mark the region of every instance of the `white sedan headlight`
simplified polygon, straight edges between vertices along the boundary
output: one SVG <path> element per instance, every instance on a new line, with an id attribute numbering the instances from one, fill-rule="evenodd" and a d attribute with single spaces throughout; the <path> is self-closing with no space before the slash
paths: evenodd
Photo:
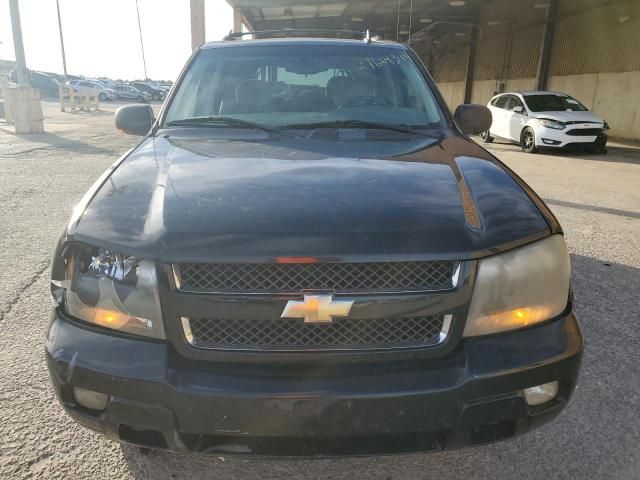
<path id="1" fill-rule="evenodd" d="M 564 130 L 566 127 L 566 125 L 560 122 L 548 119 L 539 119 L 539 123 L 544 127 L 558 130 Z"/>
<path id="2" fill-rule="evenodd" d="M 497 333 L 529 326 L 551 319 L 564 311 L 568 302 L 570 279 L 570 270 L 569 257 L 563 236 L 555 235 L 540 241 L 497 255 L 479 260 L 473 295 L 463 336 L 473 336 Z"/>
<path id="3" fill-rule="evenodd" d="M 68 314 L 81 320 L 111 329 L 156 338 L 165 338 L 161 310 L 157 288 L 156 270 L 153 262 L 141 260 L 105 249 L 77 248 L 66 260 L 66 270 L 65 281 L 58 285 L 62 302 L 65 310 Z"/>

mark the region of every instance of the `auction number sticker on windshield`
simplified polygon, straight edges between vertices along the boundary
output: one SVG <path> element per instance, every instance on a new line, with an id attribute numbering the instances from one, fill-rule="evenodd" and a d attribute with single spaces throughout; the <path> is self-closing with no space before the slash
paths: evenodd
<path id="1" fill-rule="evenodd" d="M 568 98 L 566 99 L 567 103 L 578 105 L 578 101 L 577 101 L 573 99 L 568 99 Z"/>
<path id="2" fill-rule="evenodd" d="M 373 68 L 380 68 L 388 64 L 398 65 L 411 59 L 407 53 L 403 53 L 398 55 L 394 54 L 387 55 L 382 57 L 369 58 L 365 58 L 364 62 L 369 64 Z"/>

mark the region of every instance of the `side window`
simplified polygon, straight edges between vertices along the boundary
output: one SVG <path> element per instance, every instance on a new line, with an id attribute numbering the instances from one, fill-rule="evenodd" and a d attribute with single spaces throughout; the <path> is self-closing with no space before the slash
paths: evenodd
<path id="1" fill-rule="evenodd" d="M 506 104 L 504 108 L 508 111 L 512 111 L 514 106 L 515 106 L 514 97 L 508 94 Z"/>
<path id="2" fill-rule="evenodd" d="M 516 107 L 522 107 L 522 111 L 525 112 L 524 106 L 522 102 L 518 97 L 514 96 L 512 97 L 512 101 L 511 110 L 512 110 Z"/>
<path id="3" fill-rule="evenodd" d="M 498 108 L 504 109 L 507 107 L 507 103 L 509 99 L 509 95 L 505 95 L 498 97 L 495 102 L 494 106 Z"/>

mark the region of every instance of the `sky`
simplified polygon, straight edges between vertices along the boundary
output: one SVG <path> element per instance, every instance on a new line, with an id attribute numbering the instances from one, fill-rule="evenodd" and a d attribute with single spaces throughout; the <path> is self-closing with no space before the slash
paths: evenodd
<path id="1" fill-rule="evenodd" d="M 59 0 L 61 13 L 68 73 L 90 77 L 104 76 L 131 80 L 145 78 L 141 52 L 135 0 Z M 148 77 L 157 80 L 175 80 L 191 52 L 189 0 L 138 0 Z M 63 72 L 56 8 L 56 0 L 20 0 L 19 4 L 27 68 L 58 73 Z M 232 10 L 225 0 L 205 0 L 205 24 L 207 41 L 221 39 L 233 26 Z M 8 0 L 0 0 L 0 59 L 15 60 Z"/>

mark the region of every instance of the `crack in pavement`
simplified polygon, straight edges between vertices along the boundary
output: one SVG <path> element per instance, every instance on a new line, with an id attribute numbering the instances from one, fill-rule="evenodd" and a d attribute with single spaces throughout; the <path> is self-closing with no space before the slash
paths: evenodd
<path id="1" fill-rule="evenodd" d="M 18 304 L 26 290 L 27 290 L 48 270 L 51 261 L 47 258 L 39 263 L 34 273 L 21 284 L 14 296 L 3 305 L 0 309 L 0 321 L 1 323 L 12 310 L 14 306 Z"/>

